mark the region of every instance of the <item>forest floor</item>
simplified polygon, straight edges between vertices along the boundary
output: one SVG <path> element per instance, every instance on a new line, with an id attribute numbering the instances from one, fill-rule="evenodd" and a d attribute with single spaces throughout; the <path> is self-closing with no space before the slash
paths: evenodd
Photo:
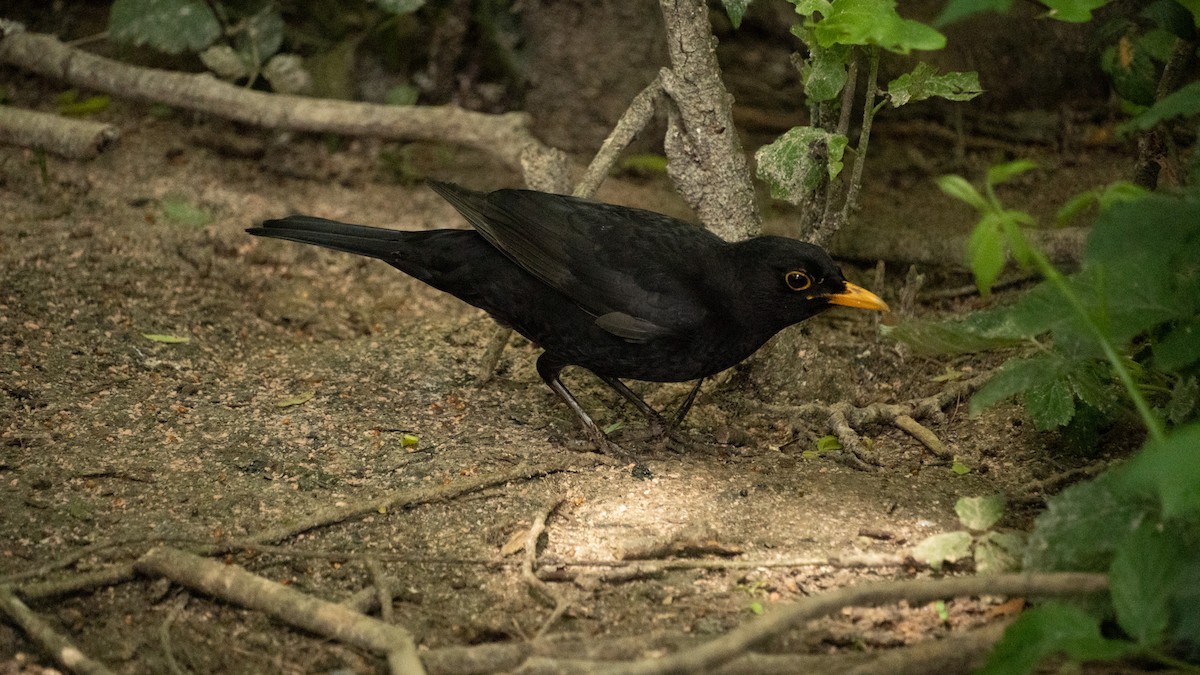
<path id="1" fill-rule="evenodd" d="M 923 358 L 885 338 L 873 314 L 840 308 L 791 329 L 744 368 L 705 388 L 682 430 L 695 447 L 685 452 L 632 439 L 625 444 L 640 464 L 601 461 L 576 448 L 576 421 L 534 372 L 537 348 L 514 336 L 490 381 L 480 382 L 477 365 L 495 325 L 485 314 L 375 261 L 244 234 L 253 222 L 295 212 L 395 228 L 466 227 L 450 206 L 420 184 L 399 179 L 417 172 L 479 188 L 518 186 L 519 177 L 484 157 L 457 149 L 283 135 L 117 101 L 100 117 L 121 127 L 121 141 L 94 162 L 70 162 L 0 146 L 0 558 L 0 582 L 63 581 L 132 561 L 156 544 L 223 552 L 221 559 L 315 596 L 339 601 L 371 585 L 374 569 L 393 581 L 395 622 L 411 630 L 422 650 L 530 640 L 544 628 L 542 643 L 625 644 L 625 656 L 659 653 L 664 644 L 719 635 L 778 604 L 854 583 L 935 576 L 903 556 L 928 535 L 959 529 L 953 506 L 960 496 L 1021 493 L 1032 482 L 1093 462 L 1104 449 L 1071 455 L 1055 435 L 1034 432 L 1017 406 L 1001 405 L 972 418 L 961 400 L 928 424 L 971 471 L 961 476 L 906 433 L 885 424 L 861 430 L 879 457 L 879 470 L 854 470 L 831 455 L 811 456 L 824 424 L 784 414 L 778 406 L 845 401 L 857 405 L 918 399 L 997 366 L 1000 356 Z M 88 654 L 122 673 L 194 672 L 199 673 L 384 673 L 382 658 L 292 628 L 255 611 L 141 578 L 33 601 L 31 606 Z M 775 653 L 843 654 L 845 662 L 1002 620 L 1012 608 L 986 597 L 838 612 L 767 646 Z M 945 147 L 911 145 L 881 124 L 856 237 L 896 227 L 930 239 L 969 228 L 971 214 L 935 191 L 929 162 L 948 173 Z M 1051 175 L 1013 187 L 1015 204 L 1046 212 L 1065 195 L 1120 177 L 1128 164 L 1124 148 L 1096 147 L 1063 154 L 1031 147 Z M 664 178 L 618 177 L 605 184 L 599 199 L 687 215 Z M 565 379 L 602 425 L 643 426 L 634 411 L 585 371 L 570 370 Z M 521 575 L 522 544 L 535 519 L 549 515 L 536 566 L 570 605 L 558 620 Z M 34 673 L 53 665 L 19 630 L 0 620 L 0 673 Z M 848 276 L 894 302 L 905 277 L 900 267 L 877 286 L 872 268 L 846 267 Z M 983 306 L 977 295 L 938 300 L 928 293 L 914 313 L 931 316 Z M 688 386 L 633 383 L 659 409 L 678 405 Z M 1011 505 L 1001 526 L 1026 530 L 1039 507 L 1036 498 Z M 947 270 L 927 269 L 929 292 L 969 281 L 949 260 Z M 310 519 L 323 523 L 293 536 L 265 538 L 260 534 Z M 629 559 L 639 554 L 675 563 L 648 571 Z M 974 176 L 998 155 L 973 156 Z M 188 342 L 162 343 L 145 335 L 185 336 Z"/>

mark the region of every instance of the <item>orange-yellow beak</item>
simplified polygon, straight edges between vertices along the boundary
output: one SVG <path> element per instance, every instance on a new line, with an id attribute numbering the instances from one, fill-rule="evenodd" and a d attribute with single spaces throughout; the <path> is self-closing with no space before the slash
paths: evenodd
<path id="1" fill-rule="evenodd" d="M 828 296 L 828 301 L 832 304 L 878 311 L 889 311 L 889 307 L 883 300 L 873 293 L 861 287 L 847 282 L 843 292 Z"/>

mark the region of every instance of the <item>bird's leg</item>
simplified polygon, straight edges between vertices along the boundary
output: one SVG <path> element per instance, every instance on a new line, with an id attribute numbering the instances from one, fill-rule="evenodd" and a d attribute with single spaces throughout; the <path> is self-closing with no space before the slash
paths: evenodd
<path id="1" fill-rule="evenodd" d="M 695 384 L 680 407 L 672 418 L 672 426 L 677 427 L 680 425 L 692 406 L 697 396 L 703 382 L 705 378 L 700 378 Z"/>
<path id="2" fill-rule="evenodd" d="M 616 447 L 583 409 L 573 395 L 560 380 L 559 374 L 564 366 L 550 359 L 543 353 L 536 362 L 537 371 L 544 381 L 576 415 L 580 422 L 599 450 L 610 449 Z"/>
<path id="3" fill-rule="evenodd" d="M 665 431 L 670 428 L 665 419 L 645 402 L 640 396 L 617 378 L 606 376 L 597 376 L 604 382 L 629 401 L 646 417 L 651 427 L 657 427 L 659 432 Z"/>

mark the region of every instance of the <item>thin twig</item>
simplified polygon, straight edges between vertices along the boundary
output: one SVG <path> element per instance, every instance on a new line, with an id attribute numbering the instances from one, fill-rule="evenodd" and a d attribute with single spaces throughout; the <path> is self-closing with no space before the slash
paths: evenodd
<path id="1" fill-rule="evenodd" d="M 897 415 L 893 421 L 896 426 L 908 433 L 919 441 L 941 459 L 952 460 L 954 455 L 934 433 L 911 417 L 907 415 Z"/>
<path id="2" fill-rule="evenodd" d="M 878 47 L 868 47 L 869 69 L 867 79 L 861 130 L 855 152 L 856 156 L 841 215 L 841 225 L 848 224 L 852 213 L 857 210 L 857 204 L 868 149 L 872 123 L 875 113 L 875 100 L 877 92 L 880 55 Z"/>
<path id="3" fill-rule="evenodd" d="M 661 78 L 655 77 L 652 82 L 633 98 L 629 105 L 602 144 L 575 188 L 572 194 L 578 197 L 589 198 L 593 196 L 621 153 L 645 127 L 653 117 L 656 101 L 662 93 Z"/>
<path id="4" fill-rule="evenodd" d="M 545 530 L 547 519 L 566 501 L 560 499 L 538 513 L 535 517 L 526 537 L 522 568 L 522 578 L 535 596 L 553 610 L 536 633 L 534 639 L 543 637 L 570 606 L 570 601 L 547 583 L 538 577 L 535 572 L 538 542 Z"/>

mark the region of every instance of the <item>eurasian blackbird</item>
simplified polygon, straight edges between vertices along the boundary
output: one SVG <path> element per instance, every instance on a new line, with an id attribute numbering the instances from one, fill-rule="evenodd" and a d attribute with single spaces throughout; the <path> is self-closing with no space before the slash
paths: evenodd
<path id="1" fill-rule="evenodd" d="M 835 305 L 887 311 L 887 306 L 877 295 L 846 281 L 837 265 L 821 247 L 791 239 L 764 235 L 732 244 L 695 225 L 658 213 L 543 192 L 509 189 L 480 193 L 450 183 L 429 181 L 428 185 L 458 210 L 475 229 L 400 231 L 344 223 L 298 214 L 248 229 L 249 234 L 285 239 L 378 258 L 406 273 L 489 313 L 497 321 L 516 330 L 544 350 L 536 362 L 539 376 L 572 409 L 596 444 L 605 446 L 607 439 L 559 378 L 566 365 L 587 368 L 629 400 L 656 425 L 664 420 L 618 378 L 663 382 L 701 380 L 745 360 L 777 332 Z M 696 395 L 695 387 L 674 420 L 679 421 Z"/>

